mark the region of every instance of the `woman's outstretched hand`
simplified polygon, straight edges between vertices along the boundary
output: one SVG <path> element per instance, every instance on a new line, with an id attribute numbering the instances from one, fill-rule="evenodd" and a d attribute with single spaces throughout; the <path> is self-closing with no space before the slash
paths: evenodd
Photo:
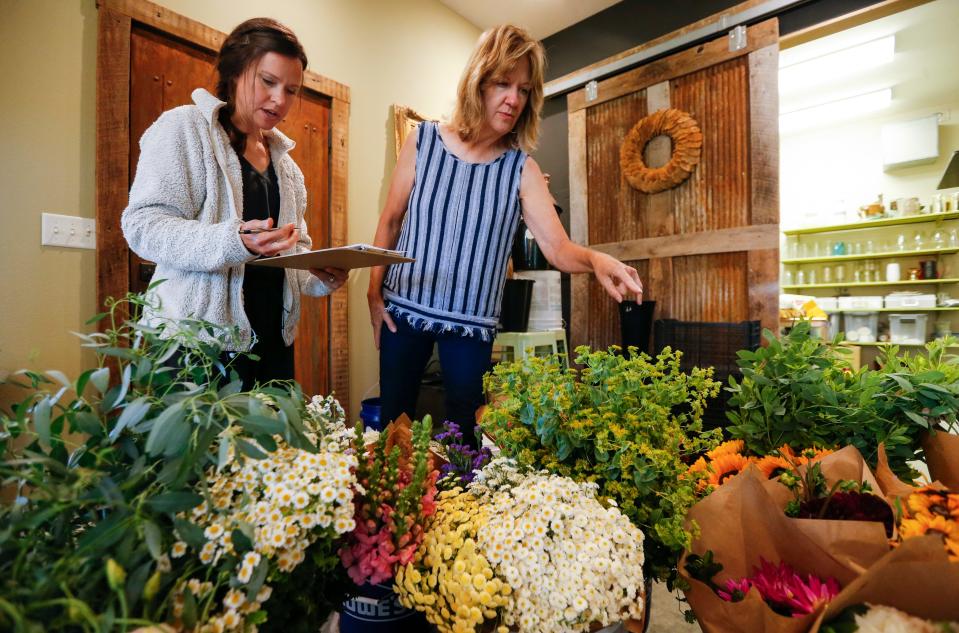
<path id="1" fill-rule="evenodd" d="M 591 255 L 592 268 L 596 278 L 610 296 L 618 302 L 634 296 L 638 304 L 642 302 L 643 289 L 641 280 L 636 269 L 623 263 L 609 255 L 594 250 Z"/>

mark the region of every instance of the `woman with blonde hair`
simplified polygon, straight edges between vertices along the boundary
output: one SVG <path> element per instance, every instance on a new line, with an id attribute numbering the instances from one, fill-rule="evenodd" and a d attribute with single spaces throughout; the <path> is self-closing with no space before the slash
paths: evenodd
<path id="1" fill-rule="evenodd" d="M 388 422 L 403 413 L 413 415 L 424 368 L 437 344 L 442 368 L 447 418 L 459 424 L 470 443 L 477 441 L 473 432 L 475 410 L 483 404 L 482 376 L 490 367 L 492 344 L 499 316 L 508 256 L 520 213 L 550 264 L 567 273 L 592 273 L 616 302 L 630 295 L 642 296 L 642 286 L 636 270 L 605 254 L 571 243 L 557 216 L 541 169 L 528 154 L 536 145 L 543 102 L 545 55 L 542 45 L 521 28 L 505 24 L 482 34 L 459 82 L 455 110 L 449 123 L 424 122 L 402 147 L 374 240 L 376 246 L 405 250 L 415 263 L 372 269 L 368 295 L 374 339 L 380 353 L 381 418 Z"/>

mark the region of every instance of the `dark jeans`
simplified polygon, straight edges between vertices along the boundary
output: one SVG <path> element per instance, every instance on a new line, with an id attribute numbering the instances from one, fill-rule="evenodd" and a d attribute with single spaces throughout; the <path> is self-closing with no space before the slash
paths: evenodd
<path id="1" fill-rule="evenodd" d="M 475 447 L 479 444 L 475 434 L 475 412 L 485 401 L 482 378 L 491 366 L 492 343 L 454 333 L 437 334 L 414 329 L 403 318 L 393 318 L 398 331 L 394 334 L 383 324 L 380 336 L 380 382 L 381 418 L 386 424 L 405 412 L 412 420 L 414 415 L 421 382 L 427 362 L 432 354 L 434 344 L 438 345 L 442 373 L 447 419 L 459 425 L 467 442 Z"/>

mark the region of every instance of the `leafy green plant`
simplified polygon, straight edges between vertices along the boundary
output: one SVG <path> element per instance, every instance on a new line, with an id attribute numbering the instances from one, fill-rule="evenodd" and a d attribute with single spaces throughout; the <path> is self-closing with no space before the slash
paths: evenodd
<path id="1" fill-rule="evenodd" d="M 276 383 L 242 393 L 241 383 L 220 360 L 221 348 L 236 332 L 198 321 L 177 321 L 174 332 L 121 320 L 118 315 L 139 310 L 146 300 L 136 295 L 108 304 L 109 311 L 92 320 L 109 319 L 106 332 L 81 336 L 84 345 L 95 350 L 99 364 L 71 381 L 60 372 L 17 372 L 7 381 L 25 388 L 25 398 L 0 415 L 0 475 L 3 487 L 16 491 L 14 502 L 0 504 L 0 629 L 16 631 L 111 631 L 171 620 L 173 591 L 184 578 L 201 578 L 215 587 L 203 600 L 186 591 L 179 622 L 189 628 L 220 607 L 222 592 L 237 583 L 231 572 L 240 553 L 207 567 L 191 556 L 170 558 L 171 546 L 180 539 L 197 548 L 205 542 L 202 528 L 177 515 L 209 499 L 205 472 L 223 466 L 232 454 L 241 460 L 264 458 L 280 441 L 311 452 L 318 450 L 307 434 L 304 397 L 296 384 Z M 244 590 L 255 596 L 270 571 L 263 561 Z M 250 619 L 263 622 L 269 615 L 263 611 Z M 243 533 L 233 535 L 237 543 L 245 543 Z"/>
<path id="2" fill-rule="evenodd" d="M 763 333 L 769 344 L 754 351 L 740 351 L 738 355 L 743 374 L 741 383 L 731 378 L 727 390 L 731 392 L 728 433 L 734 438 L 743 439 L 751 452 L 764 456 L 783 445 L 841 447 L 848 444 L 854 445 L 870 463 L 875 464 L 879 444 L 884 443 L 892 469 L 903 479 L 915 476 L 907 462 L 921 457 L 920 436 L 930 428 L 956 429 L 956 411 L 959 406 L 959 370 L 954 359 L 944 353 L 950 341 L 934 341 L 926 346 L 927 355 L 899 355 L 898 347 L 891 347 L 881 355 L 882 370 L 864 368 L 854 371 L 843 357 L 839 339 L 831 343 L 811 336 L 809 322 L 800 322 L 780 340 L 767 331 Z"/>
<path id="3" fill-rule="evenodd" d="M 719 431 L 703 432 L 702 417 L 707 400 L 718 393 L 719 384 L 711 379 L 712 369 L 695 369 L 687 374 L 680 369 L 680 353 L 666 349 L 654 360 L 632 348 L 623 356 L 615 346 L 605 351 L 590 351 L 586 346 L 577 348 L 576 362 L 585 367 L 580 371 L 564 368 L 556 355 L 500 364 L 484 380 L 493 402 L 485 411 L 481 424 L 505 454 L 525 464 L 598 485 L 600 495 L 614 500 L 626 516 L 646 533 L 644 574 L 649 578 L 673 579 L 679 554 L 690 545 L 693 535 L 683 527 L 687 510 L 696 501 L 695 480 L 683 477 L 692 458 L 718 445 Z"/>

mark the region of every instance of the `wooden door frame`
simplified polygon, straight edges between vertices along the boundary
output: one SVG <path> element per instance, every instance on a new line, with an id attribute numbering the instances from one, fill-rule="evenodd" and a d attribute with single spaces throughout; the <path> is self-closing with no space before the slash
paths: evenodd
<path id="1" fill-rule="evenodd" d="M 130 41 L 134 24 L 141 24 L 216 54 L 225 38 L 225 34 L 147 0 L 97 0 L 98 16 L 96 112 L 96 165 L 95 188 L 97 235 L 97 304 L 101 309 L 108 297 L 124 297 L 129 286 L 129 258 L 115 256 L 128 248 L 119 223 L 120 216 L 128 201 L 131 174 L 129 173 Z M 303 88 L 331 100 L 329 176 L 330 238 L 332 246 L 344 246 L 347 242 L 348 133 L 350 106 L 350 90 L 348 86 L 306 70 Z M 330 388 L 341 396 L 349 394 L 348 296 L 344 290 L 330 296 L 330 340 L 338 343 L 330 346 Z"/>

